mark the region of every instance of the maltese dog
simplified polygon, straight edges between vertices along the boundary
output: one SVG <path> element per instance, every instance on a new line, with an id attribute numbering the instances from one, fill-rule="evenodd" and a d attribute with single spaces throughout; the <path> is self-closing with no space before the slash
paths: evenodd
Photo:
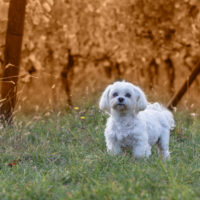
<path id="1" fill-rule="evenodd" d="M 151 154 L 151 146 L 157 143 L 160 154 L 161 154 L 164 160 L 165 159 L 170 157 L 169 146 L 170 130 L 172 130 L 175 125 L 172 113 L 158 103 L 151 104 L 147 102 L 144 92 L 138 87 L 128 82 L 123 81 L 121 82 L 116 82 L 108 86 L 103 93 L 101 97 L 99 105 L 100 109 L 106 112 L 110 115 L 109 119 L 107 121 L 105 132 L 105 137 L 107 149 L 108 152 L 113 155 L 116 155 L 121 152 L 123 147 L 129 147 L 133 153 L 135 158 L 149 157 Z"/>

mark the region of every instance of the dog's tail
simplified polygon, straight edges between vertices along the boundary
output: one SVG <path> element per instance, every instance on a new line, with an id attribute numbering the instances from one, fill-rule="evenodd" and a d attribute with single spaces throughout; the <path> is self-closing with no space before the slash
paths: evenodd
<path id="1" fill-rule="evenodd" d="M 171 131 L 172 130 L 175 128 L 175 123 L 173 115 L 171 112 L 160 104 L 158 103 L 154 103 L 152 104 L 148 104 L 147 109 L 150 109 L 158 111 L 163 113 L 166 119 L 168 125 Z"/>
<path id="2" fill-rule="evenodd" d="M 165 108 L 164 108 L 163 112 L 164 112 L 170 128 L 170 130 L 173 130 L 175 127 L 175 123 L 173 115 L 170 111 Z"/>

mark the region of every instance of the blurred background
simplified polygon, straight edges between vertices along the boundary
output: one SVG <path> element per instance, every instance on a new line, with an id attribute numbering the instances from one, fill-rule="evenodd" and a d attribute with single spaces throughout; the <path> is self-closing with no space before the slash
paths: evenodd
<path id="1" fill-rule="evenodd" d="M 56 108 L 62 105 L 76 105 L 80 100 L 91 99 L 98 100 L 100 94 L 106 86 L 114 81 L 124 79 L 138 85 L 146 92 L 148 99 L 152 101 L 156 100 L 166 104 L 186 80 L 194 68 L 198 65 L 200 56 L 200 0 L 125 0 L 121 1 L 113 0 L 27 0 L 26 8 L 22 49 L 17 94 L 16 110 L 25 112 L 36 111 L 41 109 Z M 8 18 L 9 0 L 0 0 L 0 77 L 2 82 L 3 72 L 5 43 Z M 200 87 L 200 76 L 196 77 L 190 89 L 186 93 L 178 105 L 186 109 L 195 109 L 199 107 Z"/>

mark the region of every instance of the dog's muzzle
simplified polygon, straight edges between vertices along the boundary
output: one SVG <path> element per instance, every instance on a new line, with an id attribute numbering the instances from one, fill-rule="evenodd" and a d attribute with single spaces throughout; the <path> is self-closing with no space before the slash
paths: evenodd
<path id="1" fill-rule="evenodd" d="M 123 97 L 119 97 L 117 100 L 117 101 L 114 106 L 114 109 L 121 111 L 125 110 L 126 108 L 125 99 Z"/>

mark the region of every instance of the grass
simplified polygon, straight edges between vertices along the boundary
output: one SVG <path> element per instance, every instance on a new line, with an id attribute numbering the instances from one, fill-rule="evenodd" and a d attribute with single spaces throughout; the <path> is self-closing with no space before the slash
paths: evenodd
<path id="1" fill-rule="evenodd" d="M 105 144 L 103 132 L 105 127 L 106 117 L 94 106 L 84 106 L 84 108 L 75 109 L 69 112 L 39 114 L 35 116 L 18 117 L 13 128 L 1 130 L 0 137 L 0 199 L 4 200 L 49 199 L 83 199 L 87 200 L 92 199 L 98 200 L 107 199 L 117 199 L 121 200 L 128 199 L 161 199 L 165 200 L 169 199 L 194 200 L 200 198 L 200 119 L 197 117 L 192 117 L 186 113 L 176 113 L 176 130 L 172 133 L 170 146 L 171 156 L 171 160 L 164 162 L 160 159 L 154 147 L 152 157 L 148 160 L 134 160 L 130 152 L 126 152 L 120 156 L 112 157 L 107 154 Z M 15 164 L 14 160 L 18 160 Z"/>

